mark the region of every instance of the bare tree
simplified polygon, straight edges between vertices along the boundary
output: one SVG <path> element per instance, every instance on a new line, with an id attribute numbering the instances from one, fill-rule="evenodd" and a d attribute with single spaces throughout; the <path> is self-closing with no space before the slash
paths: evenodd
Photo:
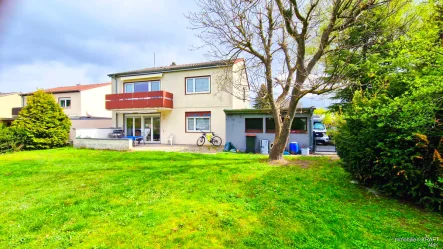
<path id="1" fill-rule="evenodd" d="M 249 81 L 253 90 L 259 89 L 259 85 L 264 82 L 266 86 L 270 105 L 275 125 L 275 136 L 274 145 L 270 153 L 269 160 L 280 160 L 290 134 L 290 128 L 296 112 L 296 106 L 300 99 L 307 94 L 322 94 L 333 90 L 339 86 L 339 81 L 324 81 L 314 75 L 322 71 L 317 65 L 325 54 L 341 49 L 337 45 L 342 33 L 355 24 L 361 17 L 363 13 L 381 5 L 388 4 L 391 0 L 238 0 L 197 0 L 200 11 L 187 15 L 193 28 L 201 31 L 198 37 L 209 50 L 207 55 L 230 62 L 240 57 L 245 58 Z M 289 98 L 289 106 L 287 110 L 282 110 L 282 103 Z"/>

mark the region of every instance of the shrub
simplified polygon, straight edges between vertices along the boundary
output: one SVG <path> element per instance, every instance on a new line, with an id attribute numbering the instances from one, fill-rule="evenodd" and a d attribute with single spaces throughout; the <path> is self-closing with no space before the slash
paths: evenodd
<path id="1" fill-rule="evenodd" d="M 7 127 L 3 125 L 5 124 L 0 123 L 0 153 L 12 152 L 13 151 L 18 151 L 22 149 L 24 142 L 24 132 L 21 130 L 11 127 Z"/>
<path id="2" fill-rule="evenodd" d="M 14 121 L 12 126 L 16 129 L 23 131 L 23 135 L 25 140 L 24 147 L 26 149 L 46 149 L 60 147 L 66 145 L 69 137 L 71 122 L 67 116 L 52 95 L 40 90 L 27 98 L 27 104 L 20 112 L 17 120 Z"/>
<path id="3" fill-rule="evenodd" d="M 363 98 L 357 93 L 352 106 L 345 116 L 345 121 L 339 127 L 339 132 L 336 137 L 337 152 L 342 160 L 344 168 L 363 183 L 380 191 L 393 196 L 410 200 L 422 205 L 443 211 L 443 184 L 440 180 L 443 176 L 442 144 L 443 138 L 441 102 L 432 101 L 433 96 L 428 94 L 425 88 L 421 88 L 418 94 L 392 99 L 381 96 L 370 99 Z M 441 93 L 442 89 L 433 89 L 436 91 Z"/>

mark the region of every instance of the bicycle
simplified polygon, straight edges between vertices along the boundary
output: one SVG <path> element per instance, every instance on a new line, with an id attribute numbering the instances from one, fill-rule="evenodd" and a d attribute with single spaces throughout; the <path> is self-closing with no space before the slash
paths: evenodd
<path id="1" fill-rule="evenodd" d="M 207 139 L 212 145 L 216 146 L 220 146 L 222 143 L 222 139 L 218 136 L 216 136 L 214 132 L 210 132 L 208 133 L 201 130 L 200 131 L 202 132 L 202 136 L 198 138 L 197 143 L 198 146 L 203 146 L 205 142 L 205 139 Z"/>

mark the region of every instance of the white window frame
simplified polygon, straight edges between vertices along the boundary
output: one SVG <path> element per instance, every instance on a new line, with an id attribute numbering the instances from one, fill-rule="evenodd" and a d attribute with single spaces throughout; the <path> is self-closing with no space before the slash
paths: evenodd
<path id="1" fill-rule="evenodd" d="M 134 84 L 139 83 L 137 82 L 133 82 L 131 83 L 125 83 L 124 86 L 124 93 L 134 93 L 135 88 Z M 159 82 L 159 86 L 160 90 L 157 91 L 161 91 L 161 82 L 160 80 L 153 80 L 151 81 L 141 81 L 143 82 L 147 82 L 148 84 L 148 92 L 151 92 L 151 86 L 152 82 Z M 128 85 L 132 85 L 132 86 L 133 91 L 131 92 L 127 92 L 126 90 L 126 86 Z"/>
<path id="2" fill-rule="evenodd" d="M 70 97 L 62 97 L 60 98 L 59 99 L 59 104 L 62 108 L 67 109 L 71 108 L 72 104 L 72 101 Z M 70 105 L 68 106 L 66 106 L 66 100 L 69 100 L 70 101 Z M 62 106 L 62 101 L 64 104 L 64 106 Z"/>
<path id="3" fill-rule="evenodd" d="M 203 76 L 199 77 L 189 77 L 185 78 L 185 82 L 186 94 L 197 94 L 210 93 L 211 91 L 211 77 L 209 76 Z M 208 91 L 196 92 L 195 89 L 196 84 L 195 83 L 195 79 L 199 79 L 197 78 L 208 78 L 209 85 L 209 89 Z M 189 92 L 188 89 L 188 83 L 187 85 L 188 80 L 192 80 L 193 81 L 192 86 L 193 84 L 193 92 Z"/>
<path id="4" fill-rule="evenodd" d="M 209 130 L 201 130 L 204 132 L 210 132 L 211 130 L 211 117 L 209 116 L 198 116 L 194 117 L 186 117 L 186 132 L 201 132 L 201 131 L 197 129 L 197 126 L 196 121 L 198 118 L 203 119 L 209 119 Z M 194 130 L 189 130 L 188 127 L 188 121 L 189 119 L 193 119 L 194 121 Z"/>

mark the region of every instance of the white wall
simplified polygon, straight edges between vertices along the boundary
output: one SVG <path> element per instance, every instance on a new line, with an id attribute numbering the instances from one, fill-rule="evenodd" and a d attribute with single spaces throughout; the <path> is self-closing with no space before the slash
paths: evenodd
<path id="1" fill-rule="evenodd" d="M 250 94 L 251 94 L 249 89 L 247 76 L 244 61 L 237 63 L 233 65 L 232 71 L 233 75 L 233 83 L 231 87 L 233 94 L 233 102 L 232 109 L 247 109 L 251 108 Z M 245 99 L 242 99 L 244 95 Z"/>
<path id="2" fill-rule="evenodd" d="M 80 128 L 75 130 L 75 138 L 109 138 L 108 134 L 113 132 L 117 128 L 104 128 L 100 129 L 94 128 Z"/>
<path id="3" fill-rule="evenodd" d="M 0 118 L 12 118 L 12 108 L 17 107 L 21 107 L 22 105 L 22 100 L 21 96 L 17 93 L 13 94 L 1 96 L 0 97 Z"/>
<path id="4" fill-rule="evenodd" d="M 169 92 L 173 94 L 173 110 L 142 109 L 132 110 L 135 113 L 153 112 L 161 113 L 161 143 L 166 144 L 168 136 L 172 133 L 175 134 L 175 143 L 180 144 L 196 144 L 197 138 L 202 134 L 198 132 L 194 133 L 186 132 L 186 123 L 185 112 L 211 112 L 211 130 L 221 137 L 224 143 L 226 140 L 226 116 L 223 109 L 229 109 L 250 108 L 250 103 L 241 99 L 235 99 L 232 95 L 233 85 L 222 80 L 227 78 L 236 79 L 238 83 L 242 84 L 247 88 L 246 72 L 240 72 L 243 62 L 235 64 L 235 75 L 230 67 L 203 69 L 198 69 L 186 71 L 172 72 L 165 72 L 160 79 L 161 85 L 161 90 Z M 206 76 L 211 75 L 211 92 L 203 94 L 186 94 L 185 81 L 186 77 L 193 77 Z M 113 127 L 117 124 L 116 112 L 118 112 L 118 127 L 124 127 L 123 113 L 131 112 L 131 110 L 123 110 L 121 111 L 113 111 L 112 120 Z M 122 93 L 124 88 L 122 78 L 112 79 L 112 91 Z M 228 87 L 231 93 L 222 90 Z M 243 90 L 241 89 L 240 96 Z"/>
<path id="5" fill-rule="evenodd" d="M 110 119 L 73 119 L 71 120 L 72 126 L 71 124 L 70 139 L 73 140 L 76 136 L 76 130 L 81 129 L 89 129 L 104 128 L 108 128 L 112 127 L 112 120 Z"/>
<path id="6" fill-rule="evenodd" d="M 88 148 L 93 149 L 112 150 L 127 151 L 132 149 L 132 140 L 130 139 L 101 139 L 87 138 L 84 138 L 80 139 L 75 139 L 74 142 L 74 147 L 77 148 Z"/>
<path id="7" fill-rule="evenodd" d="M 166 144 L 168 136 L 172 133 L 175 134 L 175 139 L 174 143 L 181 144 L 196 144 L 197 139 L 201 136 L 201 132 L 186 132 L 186 123 L 185 112 L 198 112 L 211 111 L 211 116 L 210 121 L 211 131 L 217 135 L 222 138 L 224 144 L 226 140 L 226 116 L 224 112 L 224 108 L 211 108 L 201 107 L 199 108 L 191 108 L 174 110 L 170 112 L 163 112 L 161 115 L 161 129 L 162 133 L 161 139 L 161 143 Z"/>
<path id="8" fill-rule="evenodd" d="M 67 93 L 56 93 L 52 94 L 56 102 L 59 103 L 59 98 L 71 98 L 71 106 L 68 108 L 63 108 L 64 112 L 69 116 L 81 116 L 81 105 L 82 107 L 80 92 L 71 92 Z M 24 96 L 24 107 L 27 103 L 27 98 L 30 96 Z"/>
<path id="9" fill-rule="evenodd" d="M 112 112 L 105 109 L 105 95 L 111 93 L 111 85 L 107 85 L 105 86 L 99 87 L 87 90 L 81 91 L 81 99 L 82 103 L 81 110 L 81 116 L 85 116 L 102 117 L 107 117 L 112 118 Z"/>

